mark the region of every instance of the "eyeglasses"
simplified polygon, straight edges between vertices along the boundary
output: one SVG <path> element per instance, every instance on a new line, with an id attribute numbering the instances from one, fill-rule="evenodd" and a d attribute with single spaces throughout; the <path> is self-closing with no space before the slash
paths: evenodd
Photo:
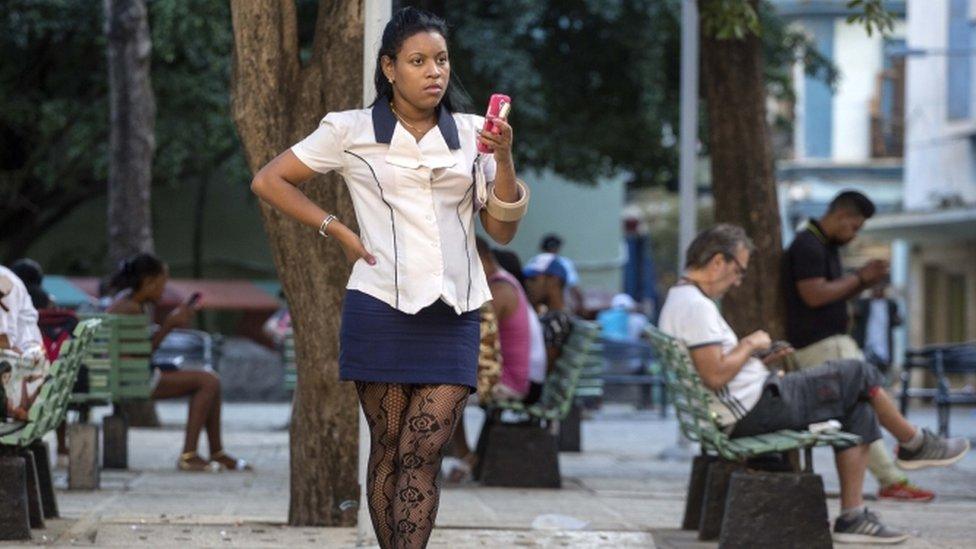
<path id="1" fill-rule="evenodd" d="M 736 270 L 736 276 L 740 278 L 744 277 L 747 269 L 739 261 L 734 255 L 725 255 L 726 259 L 734 263 Z"/>

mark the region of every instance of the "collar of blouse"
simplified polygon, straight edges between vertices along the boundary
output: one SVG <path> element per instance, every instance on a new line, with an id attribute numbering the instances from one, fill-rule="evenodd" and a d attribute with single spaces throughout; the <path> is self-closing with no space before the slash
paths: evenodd
<path id="1" fill-rule="evenodd" d="M 437 108 L 438 123 L 418 141 L 398 121 L 385 98 L 381 99 L 372 107 L 372 119 L 375 138 L 377 143 L 384 143 L 390 146 L 385 160 L 391 164 L 410 169 L 416 169 L 422 165 L 432 169 L 453 167 L 458 163 L 452 151 L 461 149 L 457 125 L 451 112 L 442 104 Z"/>

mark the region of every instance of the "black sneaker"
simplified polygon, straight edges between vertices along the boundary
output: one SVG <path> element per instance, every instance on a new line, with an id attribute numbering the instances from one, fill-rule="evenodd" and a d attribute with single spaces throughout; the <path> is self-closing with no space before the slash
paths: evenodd
<path id="1" fill-rule="evenodd" d="M 909 535 L 890 528 L 884 525 L 876 514 L 865 508 L 862 513 L 851 518 L 840 516 L 835 520 L 832 537 L 834 541 L 839 544 L 851 543 L 868 544 L 896 544 L 901 543 L 908 539 Z"/>
<path id="2" fill-rule="evenodd" d="M 955 438 L 945 438 L 935 434 L 927 429 L 923 429 L 923 441 L 920 447 L 913 451 L 899 445 L 896 456 L 896 464 L 903 469 L 910 470 L 936 466 L 947 466 L 959 461 L 970 449 L 969 439 L 959 437 Z"/>

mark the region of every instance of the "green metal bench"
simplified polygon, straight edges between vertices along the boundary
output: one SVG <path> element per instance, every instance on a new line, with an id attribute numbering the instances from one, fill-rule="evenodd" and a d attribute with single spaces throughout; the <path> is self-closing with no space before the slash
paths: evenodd
<path id="1" fill-rule="evenodd" d="M 102 321 L 83 360 L 87 373 L 87 391 L 72 393 L 71 402 L 80 405 L 104 405 L 123 401 L 149 399 L 151 372 L 149 367 L 152 350 L 148 317 L 143 315 L 92 314 L 82 316 L 81 319 L 94 318 Z"/>
<path id="2" fill-rule="evenodd" d="M 106 468 L 126 469 L 128 422 L 118 407 L 120 403 L 150 399 L 152 373 L 150 369 L 152 350 L 150 322 L 146 315 L 97 314 L 81 315 L 81 319 L 99 319 L 101 323 L 83 359 L 83 381 L 71 396 L 72 407 L 81 411 L 82 420 L 87 421 L 88 409 L 93 406 L 115 405 L 114 414 L 104 417 L 102 426 L 103 464 Z"/>
<path id="3" fill-rule="evenodd" d="M 587 369 L 602 368 L 601 347 L 599 341 L 599 327 L 595 323 L 579 320 L 573 322 L 573 329 L 560 357 L 556 362 L 554 371 L 547 376 L 538 402 L 528 406 L 519 401 L 506 401 L 495 403 L 490 407 L 496 411 L 508 410 L 526 414 L 530 417 L 547 425 L 550 421 L 562 420 L 569 414 L 579 390 L 581 381 Z"/>
<path id="4" fill-rule="evenodd" d="M 599 324 L 575 319 L 572 332 L 578 336 L 574 338 L 572 334 L 563 353 L 570 355 L 582 353 L 586 354 L 585 362 L 575 393 L 576 399 L 601 399 L 603 395 L 605 382 L 602 376 L 604 369 L 604 362 L 603 358 L 604 346 L 599 339 L 600 335 Z"/>
<path id="5" fill-rule="evenodd" d="M 480 456 L 474 476 L 488 486 L 543 487 L 561 487 L 558 461 L 559 443 L 552 431 L 571 414 L 582 372 L 599 358 L 599 328 L 592 322 L 577 321 L 560 357 L 555 364 L 555 369 L 546 377 L 539 402 L 529 405 L 516 401 L 495 402 L 486 409 L 486 420 L 479 438 L 477 451 Z M 505 412 L 525 419 L 514 423 L 507 423 L 502 420 Z"/>
<path id="6" fill-rule="evenodd" d="M 294 334 L 293 330 L 288 330 L 281 348 L 282 356 L 282 360 L 284 368 L 284 389 L 290 393 L 293 393 L 297 384 L 297 370 L 295 349 L 294 342 Z"/>
<path id="7" fill-rule="evenodd" d="M 71 397 L 71 392 L 77 378 L 84 355 L 88 352 L 101 322 L 96 319 L 89 319 L 78 324 L 73 333 L 73 338 L 65 342 L 61 349 L 59 358 L 50 366 L 47 379 L 41 387 L 38 396 L 28 411 L 28 421 L 0 424 L 0 457 L 1 463 L 0 493 L 17 494 L 12 501 L 0 501 L 0 539 L 30 539 L 30 527 L 43 527 L 43 519 L 58 516 L 51 477 L 47 446 L 41 439 L 47 433 L 57 428 L 64 419 Z"/>
<path id="8" fill-rule="evenodd" d="M 682 343 L 651 326 L 646 332 L 662 364 L 669 396 L 675 409 L 681 431 L 690 441 L 700 443 L 702 454 L 693 465 L 683 528 L 698 529 L 700 539 L 713 539 L 720 533 L 726 539 L 722 517 L 726 513 L 725 498 L 729 478 L 734 469 L 743 468 L 750 459 L 804 449 L 804 466 L 802 472 L 812 477 L 812 447 L 823 446 L 845 449 L 860 444 L 860 438 L 855 435 L 838 431 L 811 432 L 807 431 L 785 430 L 755 436 L 731 438 L 720 427 L 716 415 L 709 407 L 712 397 L 695 369 L 687 349 Z M 724 478 L 713 478 L 715 458 L 736 464 L 734 468 L 724 470 Z M 706 484 L 717 484 L 716 492 L 722 501 L 708 501 L 710 494 L 706 490 Z M 796 527 L 787 520 L 774 521 L 768 527 L 773 531 L 780 527 Z M 794 473 L 801 473 L 799 459 L 791 459 L 791 467 Z M 826 521 L 826 509 L 821 495 L 820 503 Z M 726 518 L 732 524 L 740 523 L 741 519 Z M 817 475 L 820 489 L 822 495 L 822 483 Z M 829 544 L 829 529 L 826 533 Z"/>

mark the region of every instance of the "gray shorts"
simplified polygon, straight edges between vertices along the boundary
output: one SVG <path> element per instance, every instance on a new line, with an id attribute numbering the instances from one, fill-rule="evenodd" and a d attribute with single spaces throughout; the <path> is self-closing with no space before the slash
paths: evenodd
<path id="1" fill-rule="evenodd" d="M 876 415 L 868 400 L 884 383 L 883 376 L 874 365 L 860 360 L 841 360 L 828 362 L 814 368 L 787 374 L 782 377 L 773 374 L 766 380 L 761 398 L 751 410 L 735 424 L 731 437 L 758 435 L 783 429 L 804 430 L 811 424 L 834 419 L 840 421 L 843 431 L 859 435 L 866 445 L 882 437 Z"/>

